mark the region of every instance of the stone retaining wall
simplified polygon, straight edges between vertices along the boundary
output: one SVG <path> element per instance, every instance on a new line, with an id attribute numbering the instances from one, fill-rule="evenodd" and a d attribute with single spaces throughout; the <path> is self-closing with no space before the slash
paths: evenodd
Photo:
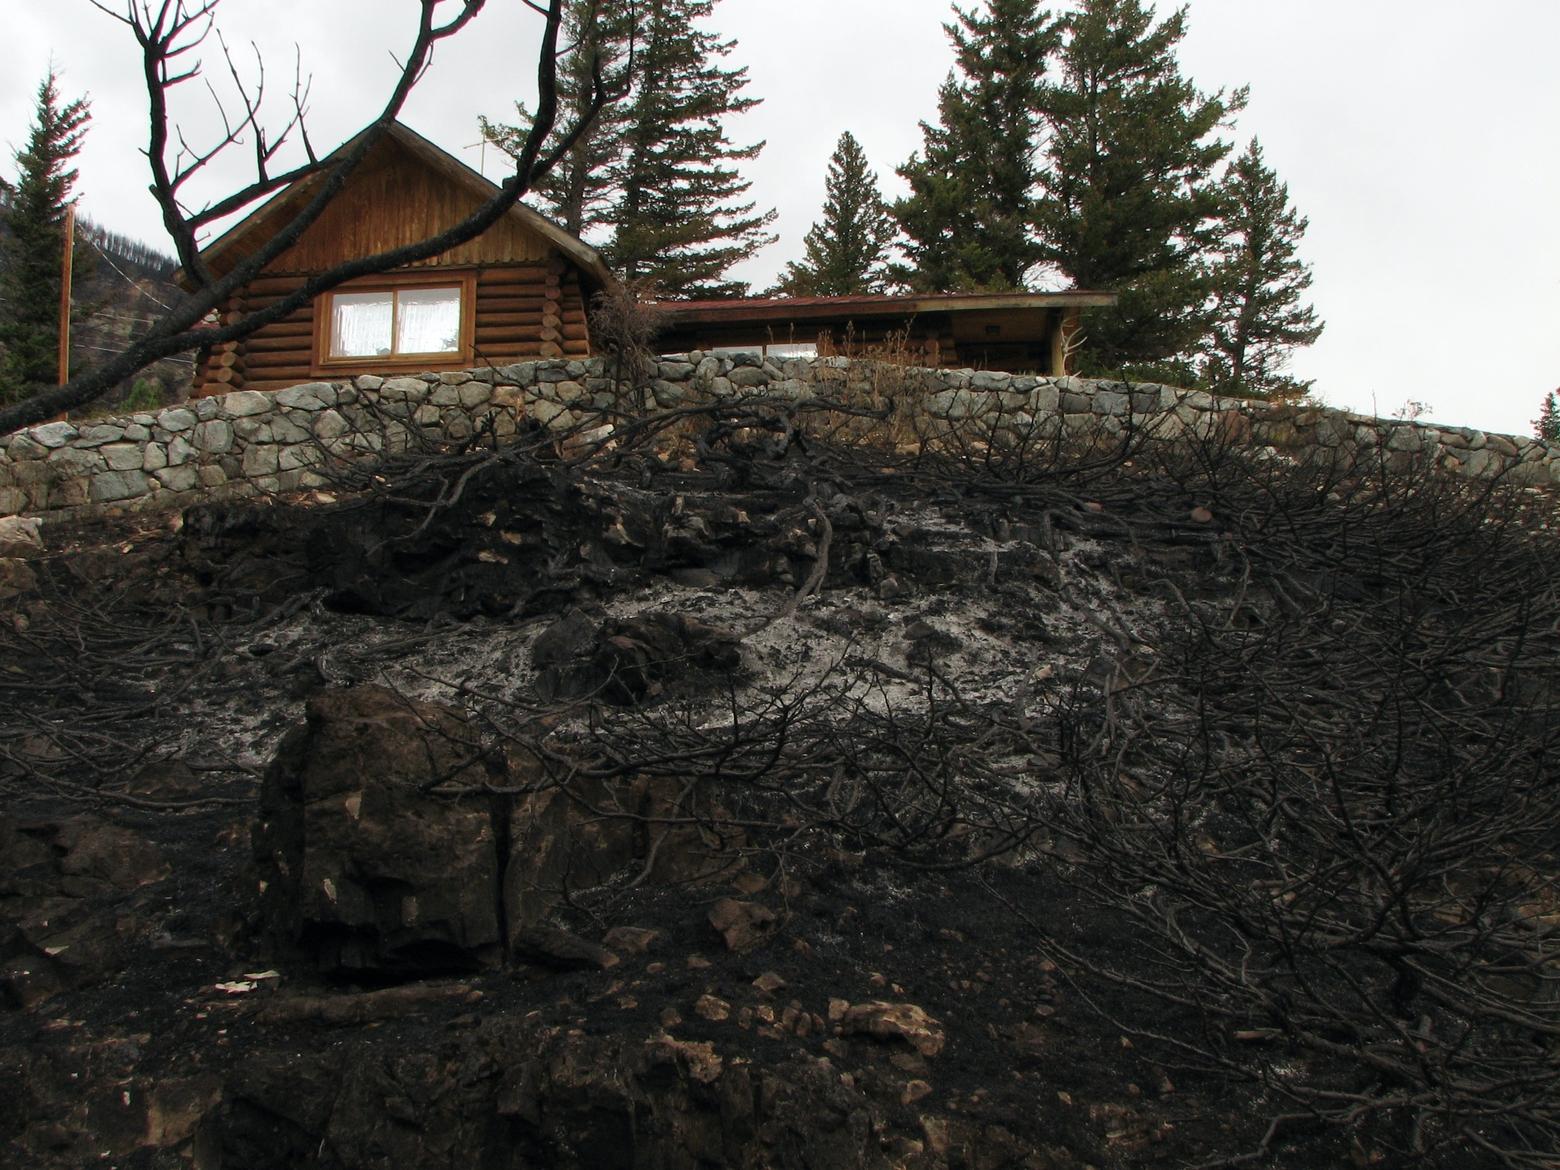
<path id="1" fill-rule="evenodd" d="M 558 430 L 598 421 L 621 404 L 602 358 L 532 362 L 463 372 L 311 383 L 271 393 L 240 391 L 147 413 L 75 424 L 57 421 L 0 437 L 0 514 L 84 514 L 182 506 L 202 498 L 295 490 L 324 485 L 327 462 L 405 448 L 414 433 L 460 441 L 484 426 L 500 439 L 514 434 L 523 416 Z M 794 398 L 872 395 L 916 403 L 935 424 L 1009 439 L 1113 437 L 1131 428 L 1169 439 L 1189 431 L 1292 452 L 1318 448 L 1378 450 L 1400 464 L 1427 458 L 1455 473 L 1537 487 L 1560 483 L 1560 450 L 1532 439 L 1366 416 L 1325 408 L 1224 399 L 1164 386 L 949 370 L 909 370 L 838 358 L 763 359 L 756 354 L 691 354 L 663 358 L 644 392 L 660 408 L 672 407 L 712 395 L 768 394 Z"/>

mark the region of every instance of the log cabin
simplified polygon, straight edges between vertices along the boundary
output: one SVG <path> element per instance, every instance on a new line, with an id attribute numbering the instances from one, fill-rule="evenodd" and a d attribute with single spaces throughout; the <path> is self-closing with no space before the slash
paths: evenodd
<path id="1" fill-rule="evenodd" d="M 519 203 L 482 235 L 426 261 L 347 283 L 317 297 L 311 304 L 241 340 L 212 347 L 198 358 L 192 394 L 202 396 L 242 389 L 271 390 L 313 380 L 462 369 L 531 359 L 587 356 L 591 351 L 588 320 L 590 298 L 614 280 L 596 251 L 531 208 Z M 294 291 L 310 276 L 344 261 L 427 238 L 461 220 L 497 190 L 485 177 L 403 125 L 394 122 L 349 178 L 345 187 L 296 243 L 218 310 L 223 319 L 265 306 Z M 204 248 L 201 256 L 217 275 L 223 274 L 288 220 L 321 180 L 318 174 L 294 184 Z"/>
<path id="2" fill-rule="evenodd" d="M 760 298 L 662 303 L 658 347 L 665 352 L 757 350 L 774 355 L 885 356 L 934 368 L 969 368 L 1053 376 L 1070 373 L 1075 344 L 1080 341 L 1081 313 L 1088 308 L 1115 305 L 1116 294 L 1072 289 L 1064 292 L 1029 292 Z"/>

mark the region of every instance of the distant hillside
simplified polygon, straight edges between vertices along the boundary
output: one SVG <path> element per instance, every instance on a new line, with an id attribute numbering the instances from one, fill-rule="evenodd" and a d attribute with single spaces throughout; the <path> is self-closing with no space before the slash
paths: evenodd
<path id="1" fill-rule="evenodd" d="M 73 371 L 85 370 L 120 351 L 133 334 L 147 326 L 180 296 L 171 278 L 178 262 L 157 248 L 82 218 L 77 224 L 72 296 L 71 361 Z M 85 413 L 96 413 L 104 409 L 139 409 L 188 397 L 193 365 L 190 355 L 177 355 L 158 362 L 116 386 Z M 0 188 L 0 241 L 8 236 L 9 191 Z"/>
<path id="2" fill-rule="evenodd" d="M 178 265 L 174 258 L 145 243 L 83 219 L 78 222 L 72 322 L 72 369 L 77 370 L 89 367 L 120 351 L 134 333 L 146 327 L 179 298 L 180 291 L 171 278 Z M 101 400 L 101 406 L 138 408 L 187 398 L 193 369 L 192 355 L 178 355 L 160 361 L 123 382 Z"/>

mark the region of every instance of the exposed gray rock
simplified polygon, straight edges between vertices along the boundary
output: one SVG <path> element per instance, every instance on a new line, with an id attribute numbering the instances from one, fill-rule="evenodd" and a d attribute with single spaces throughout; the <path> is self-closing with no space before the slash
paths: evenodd
<path id="1" fill-rule="evenodd" d="M 234 419 L 232 423 L 235 435 L 241 442 L 269 442 L 271 438 L 271 425 L 268 416 L 251 416 Z"/>
<path id="2" fill-rule="evenodd" d="M 379 390 L 380 397 L 386 402 L 405 401 L 421 401 L 425 399 L 429 391 L 428 385 L 419 379 L 406 377 L 399 377 L 384 381 Z"/>
<path id="3" fill-rule="evenodd" d="M 76 427 L 67 422 L 60 421 L 41 425 L 32 429 L 31 436 L 36 442 L 47 448 L 59 448 L 75 439 L 79 433 Z"/>
<path id="4" fill-rule="evenodd" d="M 322 441 L 328 442 L 338 438 L 349 429 L 349 425 L 345 418 L 336 409 L 329 409 L 316 416 L 314 431 L 315 436 Z"/>
<path id="5" fill-rule="evenodd" d="M 1100 390 L 1093 395 L 1092 402 L 1092 408 L 1095 413 L 1112 416 L 1127 413 L 1129 401 L 1127 394 L 1116 391 Z"/>
<path id="6" fill-rule="evenodd" d="M 323 454 L 319 449 L 311 444 L 289 446 L 281 448 L 278 458 L 278 470 L 284 472 L 318 466 L 323 460 Z"/>
<path id="7" fill-rule="evenodd" d="M 295 443 L 306 441 L 310 436 L 311 432 L 308 425 L 311 416 L 307 414 L 296 417 L 283 414 L 274 418 L 270 424 L 270 440 L 279 443 Z"/>
<path id="8" fill-rule="evenodd" d="M 474 968 L 502 961 L 499 903 L 499 856 L 490 803 L 482 791 L 487 775 L 473 732 L 449 709 L 413 702 L 377 685 L 320 693 L 308 702 L 306 726 L 288 735 L 266 777 L 253 841 L 266 886 L 262 903 L 269 927 L 284 941 L 308 950 L 323 970 L 402 975 Z M 465 799 L 439 793 L 441 787 L 475 788 Z"/>
<path id="9" fill-rule="evenodd" d="M 601 441 L 611 440 L 610 425 L 591 413 L 624 405 L 604 358 L 515 363 L 500 370 L 453 371 L 387 378 L 362 376 L 349 383 L 311 382 L 269 394 L 242 390 L 124 419 L 98 420 L 79 429 L 60 422 L 0 438 L 0 483 L 10 510 L 70 507 L 135 487 L 130 481 L 106 480 L 94 487 L 91 478 L 105 472 L 151 472 L 191 465 L 201 488 L 243 479 L 301 484 L 321 458 L 302 449 L 319 441 L 336 455 L 405 450 L 411 424 L 431 438 L 461 440 L 488 425 L 499 438 L 515 435 L 521 415 L 557 431 L 583 424 Z M 1273 453 L 1360 449 L 1384 452 L 1394 467 L 1426 461 L 1470 477 L 1503 474 L 1515 463 L 1536 467 L 1511 480 L 1543 487 L 1560 475 L 1560 451 L 1533 440 L 1359 415 L 1344 411 L 1250 402 L 1154 384 L 1011 375 L 997 371 L 914 370 L 903 393 L 920 395 L 930 413 L 976 438 L 984 427 L 1002 443 L 1033 435 L 1086 441 L 1090 435 L 1116 437 L 1129 424 L 1144 437 L 1171 439 L 1186 433 L 1207 437 L 1224 428 Z M 876 369 L 847 359 L 790 357 L 768 361 L 758 353 L 697 354 L 662 356 L 646 386 L 628 389 L 632 401 L 646 400 L 663 409 L 679 406 L 694 392 L 719 396 L 759 391 L 796 398 L 875 393 Z M 45 459 L 37 474 L 20 470 Z M 201 474 L 220 465 L 221 478 Z"/>
<path id="10" fill-rule="evenodd" d="M 200 469 L 187 464 L 176 467 L 167 467 L 154 472 L 153 477 L 166 489 L 177 492 L 193 490 L 201 483 Z"/>
<path id="11" fill-rule="evenodd" d="M 1517 446 L 1510 438 L 1500 435 L 1487 435 L 1486 439 L 1488 448 L 1499 454 L 1515 458 L 1519 453 Z"/>
<path id="12" fill-rule="evenodd" d="M 276 392 L 275 401 L 283 407 L 307 411 L 317 411 L 335 402 L 334 388 L 327 382 L 303 384 Z"/>
<path id="13" fill-rule="evenodd" d="M 242 457 L 243 474 L 247 477 L 265 476 L 275 474 L 279 465 L 278 449 L 275 445 L 258 443 L 248 446 Z"/>
<path id="14" fill-rule="evenodd" d="M 48 453 L 48 448 L 25 433 L 20 433 L 11 438 L 7 451 L 9 458 L 16 461 L 43 459 Z"/>
<path id="15" fill-rule="evenodd" d="M 226 420 L 214 419 L 200 424 L 194 430 L 193 441 L 196 449 L 209 454 L 221 454 L 233 449 L 234 433 L 232 424 Z"/>
<path id="16" fill-rule="evenodd" d="M 105 468 L 107 464 L 100 449 L 82 449 L 74 447 L 59 447 L 50 452 L 47 462 L 52 473 L 56 475 L 65 474 L 90 474 Z"/>
<path id="17" fill-rule="evenodd" d="M 41 521 L 34 517 L 8 516 L 0 520 L 0 555 L 14 556 L 21 552 L 39 550 L 43 549 L 43 541 L 41 535 Z"/>
<path id="18" fill-rule="evenodd" d="M 749 389 L 767 385 L 771 379 L 771 373 L 760 366 L 750 365 L 743 365 L 734 368 L 729 376 L 729 381 L 733 386 L 744 389 Z"/>
<path id="19" fill-rule="evenodd" d="M 111 443 L 100 448 L 100 452 L 110 470 L 128 470 L 143 468 L 144 458 L 140 445 L 132 443 Z"/>
<path id="20" fill-rule="evenodd" d="M 221 407 L 228 415 L 236 418 L 257 415 L 272 409 L 273 399 L 264 393 L 253 391 L 237 391 L 220 397 Z"/>
<path id="21" fill-rule="evenodd" d="M 156 417 L 158 426 L 171 433 L 183 432 L 190 429 L 196 425 L 197 419 L 194 412 L 184 407 L 176 407 L 161 411 Z"/>
<path id="22" fill-rule="evenodd" d="M 90 497 L 93 502 L 112 502 L 144 496 L 149 491 L 149 483 L 146 474 L 137 470 L 103 472 L 93 476 L 90 483 Z"/>
<path id="23" fill-rule="evenodd" d="M 82 447 L 92 447 L 114 442 L 126 438 L 126 427 L 113 424 L 97 424 L 83 427 L 75 445 Z"/>

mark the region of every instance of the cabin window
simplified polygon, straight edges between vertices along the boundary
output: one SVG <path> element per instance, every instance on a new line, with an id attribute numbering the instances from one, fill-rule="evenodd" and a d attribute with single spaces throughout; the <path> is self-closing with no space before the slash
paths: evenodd
<path id="1" fill-rule="evenodd" d="M 769 344 L 765 346 L 765 355 L 772 357 L 815 357 L 819 354 L 817 342 L 811 343 L 795 343 Z"/>
<path id="2" fill-rule="evenodd" d="M 396 283 L 381 287 L 343 289 L 326 295 L 320 316 L 322 325 L 319 350 L 321 364 L 361 362 L 367 358 L 399 363 L 433 359 L 443 362 L 462 360 L 467 356 L 471 297 L 467 280 L 435 285 L 423 283 Z"/>
<path id="3" fill-rule="evenodd" d="M 703 349 L 705 353 L 716 356 L 729 356 L 750 355 L 762 357 L 813 357 L 818 355 L 818 343 L 756 343 L 751 345 L 741 345 Z"/>

